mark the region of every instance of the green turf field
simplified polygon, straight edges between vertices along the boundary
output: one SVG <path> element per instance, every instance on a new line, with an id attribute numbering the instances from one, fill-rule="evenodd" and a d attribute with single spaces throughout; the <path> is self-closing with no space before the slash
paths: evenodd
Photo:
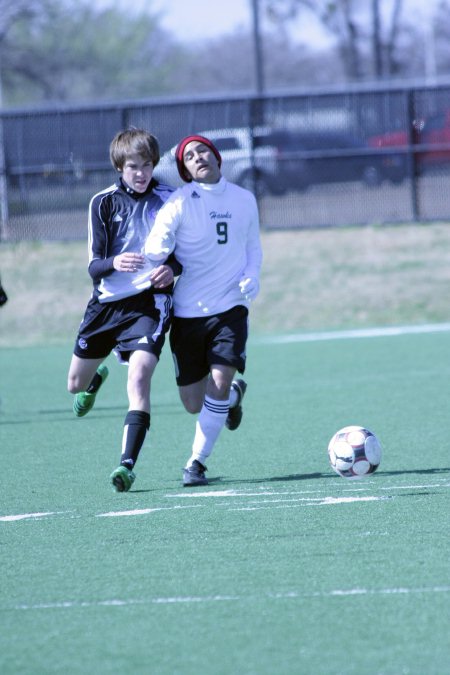
<path id="1" fill-rule="evenodd" d="M 79 674 L 242 675 L 446 675 L 450 665 L 449 620 L 450 335 L 446 332 L 282 343 L 258 336 L 250 339 L 244 419 L 238 432 L 224 431 L 209 463 L 209 487 L 182 489 L 181 468 L 189 455 L 195 420 L 181 409 L 167 348 L 153 383 L 152 427 L 136 469 L 137 479 L 130 493 L 116 494 L 107 479 L 119 460 L 121 429 L 126 409 L 125 368 L 109 358 L 110 376 L 88 417 L 76 420 L 71 411 L 72 397 L 64 390 L 72 345 L 0 350 L 0 446 L 3 454 L 0 520 L 1 590 L 0 672 L 4 675 Z M 379 436 L 384 452 L 380 468 L 372 477 L 353 482 L 338 477 L 329 469 L 326 447 L 335 430 L 347 424 L 365 424 Z"/>

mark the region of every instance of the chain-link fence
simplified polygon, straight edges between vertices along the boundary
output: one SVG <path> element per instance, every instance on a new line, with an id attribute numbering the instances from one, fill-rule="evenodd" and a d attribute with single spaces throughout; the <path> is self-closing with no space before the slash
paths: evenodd
<path id="1" fill-rule="evenodd" d="M 170 149 L 185 135 L 195 132 L 206 132 L 222 153 L 224 174 L 230 179 L 254 190 L 258 197 L 262 228 L 296 228 L 375 223 L 437 220 L 450 218 L 450 86 L 365 89 L 299 95 L 121 102 L 105 105 L 6 111 L 0 114 L 0 177 L 1 239 L 8 241 L 27 239 L 85 239 L 88 202 L 94 193 L 110 185 L 116 178 L 109 161 L 109 143 L 117 131 L 132 126 L 146 128 L 157 136 L 164 154 L 155 174 L 167 183 L 180 184 Z"/>

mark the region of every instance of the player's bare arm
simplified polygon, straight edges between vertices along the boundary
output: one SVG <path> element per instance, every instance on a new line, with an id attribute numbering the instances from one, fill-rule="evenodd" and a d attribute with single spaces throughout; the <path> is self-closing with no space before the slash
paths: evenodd
<path id="1" fill-rule="evenodd" d="M 126 252 L 118 255 L 114 257 L 113 264 L 115 270 L 122 272 L 135 272 L 138 270 L 143 268 L 145 260 L 145 256 L 141 254 L 137 253 L 130 252 Z"/>
<path id="2" fill-rule="evenodd" d="M 173 271 L 169 265 L 160 265 L 152 271 L 150 275 L 150 279 L 154 288 L 164 288 L 168 286 L 173 283 L 174 279 L 174 275 Z"/>

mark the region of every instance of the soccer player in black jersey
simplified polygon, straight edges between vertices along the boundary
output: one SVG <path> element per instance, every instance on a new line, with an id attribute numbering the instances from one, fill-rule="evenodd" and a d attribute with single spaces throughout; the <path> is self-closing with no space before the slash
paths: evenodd
<path id="1" fill-rule="evenodd" d="M 68 391 L 75 395 L 73 409 L 76 417 L 82 417 L 92 409 L 98 391 L 108 375 L 108 369 L 102 362 L 113 350 L 120 361 L 128 365 L 127 389 L 129 405 L 124 424 L 120 465 L 112 472 L 110 480 L 118 492 L 129 491 L 135 479 L 134 467 L 150 424 L 150 382 L 161 352 L 172 315 L 172 295 L 174 277 L 181 272 L 181 267 L 173 257 L 160 266 L 152 265 L 144 255 L 145 243 L 153 225 L 156 214 L 174 189 L 160 184 L 153 177 L 153 171 L 159 161 L 160 155 L 158 141 L 153 135 L 142 129 L 130 129 L 117 133 L 110 145 L 110 160 L 120 176 L 115 184 L 94 195 L 89 206 L 88 238 L 89 248 L 89 273 L 93 281 L 93 291 L 78 332 L 68 375 Z"/>

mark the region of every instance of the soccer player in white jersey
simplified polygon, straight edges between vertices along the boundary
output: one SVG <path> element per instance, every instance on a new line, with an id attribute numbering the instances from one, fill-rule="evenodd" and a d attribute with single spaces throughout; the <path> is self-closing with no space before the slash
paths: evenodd
<path id="1" fill-rule="evenodd" d="M 247 386 L 244 380 L 235 378 L 236 372 L 244 374 L 248 331 L 248 310 L 250 302 L 258 294 L 260 269 L 262 261 L 257 203 L 252 193 L 226 180 L 221 174 L 221 156 L 214 144 L 204 136 L 192 135 L 183 139 L 177 147 L 176 158 L 179 174 L 187 184 L 173 193 L 158 213 L 145 248 L 146 253 L 154 262 L 163 261 L 172 250 L 184 269 L 174 289 L 174 316 L 170 333 L 170 342 L 181 400 L 189 413 L 198 414 L 191 455 L 183 471 L 183 484 L 187 487 L 207 484 L 205 464 L 223 427 L 233 430 L 239 426 L 242 416 L 242 400 Z"/>
<path id="2" fill-rule="evenodd" d="M 113 350 L 120 361 L 128 365 L 127 389 L 129 406 L 124 423 L 120 464 L 109 478 L 118 492 L 128 491 L 135 480 L 134 468 L 150 424 L 150 382 L 162 349 L 171 318 L 173 279 L 181 268 L 173 257 L 163 266 L 152 266 L 144 257 L 144 246 L 157 212 L 174 189 L 158 183 L 151 177 L 160 157 L 158 140 L 144 129 L 130 129 L 117 133 L 110 145 L 111 164 L 121 174 L 117 182 L 94 196 L 89 205 L 89 272 L 93 282 L 93 291 L 77 336 L 68 375 L 68 390 L 75 395 L 73 409 L 77 418 L 86 415 L 93 407 L 98 390 L 108 375 L 108 369 L 102 362 Z"/>

